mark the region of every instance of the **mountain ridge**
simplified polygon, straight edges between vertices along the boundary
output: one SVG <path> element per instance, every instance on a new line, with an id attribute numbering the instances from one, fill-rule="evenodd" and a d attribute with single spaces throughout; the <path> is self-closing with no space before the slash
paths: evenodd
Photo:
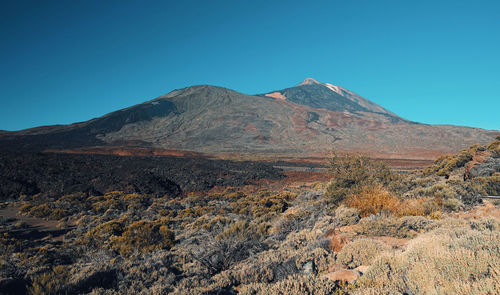
<path id="1" fill-rule="evenodd" d="M 386 157 L 431 158 L 443 153 L 453 152 L 475 143 L 484 143 L 496 137 L 500 132 L 466 127 L 423 124 L 407 120 L 360 96 L 349 90 L 327 83 L 321 83 L 313 79 L 307 79 L 297 86 L 258 95 L 248 95 L 223 87 L 207 85 L 197 85 L 174 90 L 157 98 L 86 121 L 72 124 L 40 127 L 4 134 L 0 133 L 0 142 L 4 148 L 40 150 L 52 150 L 99 146 L 145 147 L 149 148 L 183 150 L 209 154 L 241 153 L 260 154 L 282 154 L 302 156 L 323 155 L 332 150 L 359 152 Z"/>

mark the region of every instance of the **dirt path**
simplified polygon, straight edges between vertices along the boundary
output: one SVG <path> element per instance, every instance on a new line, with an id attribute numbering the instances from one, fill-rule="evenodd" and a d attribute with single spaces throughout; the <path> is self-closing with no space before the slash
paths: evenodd
<path id="1" fill-rule="evenodd" d="M 62 228 L 58 227 L 58 221 L 46 220 L 41 218 L 25 216 L 21 215 L 19 211 L 19 206 L 8 206 L 0 209 L 0 215 L 5 221 L 4 225 L 13 225 L 19 222 L 23 222 L 26 226 L 20 230 L 19 228 L 9 232 L 11 234 L 21 239 L 33 239 L 42 238 L 52 234 L 53 240 L 62 240 L 64 234 L 70 230 L 69 228 Z"/>

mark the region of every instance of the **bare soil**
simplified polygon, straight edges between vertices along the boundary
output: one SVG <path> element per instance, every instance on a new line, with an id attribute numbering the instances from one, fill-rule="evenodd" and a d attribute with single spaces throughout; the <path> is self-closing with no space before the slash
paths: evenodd
<path id="1" fill-rule="evenodd" d="M 58 221 L 50 220 L 46 220 L 41 218 L 26 216 L 22 215 L 19 210 L 19 206 L 7 206 L 0 209 L 0 216 L 4 222 L 4 226 L 14 226 L 21 223 L 23 224 L 23 228 L 17 227 L 8 233 L 19 239 L 36 239 L 43 238 L 51 235 L 53 240 L 62 240 L 64 234 L 69 231 L 71 227 L 58 227 Z"/>

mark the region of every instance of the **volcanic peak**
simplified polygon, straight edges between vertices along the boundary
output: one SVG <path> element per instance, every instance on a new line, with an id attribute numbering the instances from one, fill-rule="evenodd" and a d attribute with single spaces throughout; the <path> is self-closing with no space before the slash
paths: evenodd
<path id="1" fill-rule="evenodd" d="M 317 84 L 322 85 L 324 84 L 312 78 L 307 78 L 302 82 L 300 83 L 296 86 L 308 85 L 312 85 Z"/>

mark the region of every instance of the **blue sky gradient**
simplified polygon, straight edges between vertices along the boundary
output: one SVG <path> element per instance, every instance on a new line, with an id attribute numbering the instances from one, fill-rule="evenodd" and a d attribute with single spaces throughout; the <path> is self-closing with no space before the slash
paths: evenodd
<path id="1" fill-rule="evenodd" d="M 345 87 L 407 119 L 424 123 L 461 125 L 500 130 L 500 1 L 259 1 L 112 1 L 34 1 L 19 0 L 0 3 L 0 130 L 17 130 L 41 125 L 64 124 L 86 120 L 151 99 L 176 89 L 198 84 L 218 85 L 249 94 L 262 93 L 293 86 L 308 77 Z"/>

